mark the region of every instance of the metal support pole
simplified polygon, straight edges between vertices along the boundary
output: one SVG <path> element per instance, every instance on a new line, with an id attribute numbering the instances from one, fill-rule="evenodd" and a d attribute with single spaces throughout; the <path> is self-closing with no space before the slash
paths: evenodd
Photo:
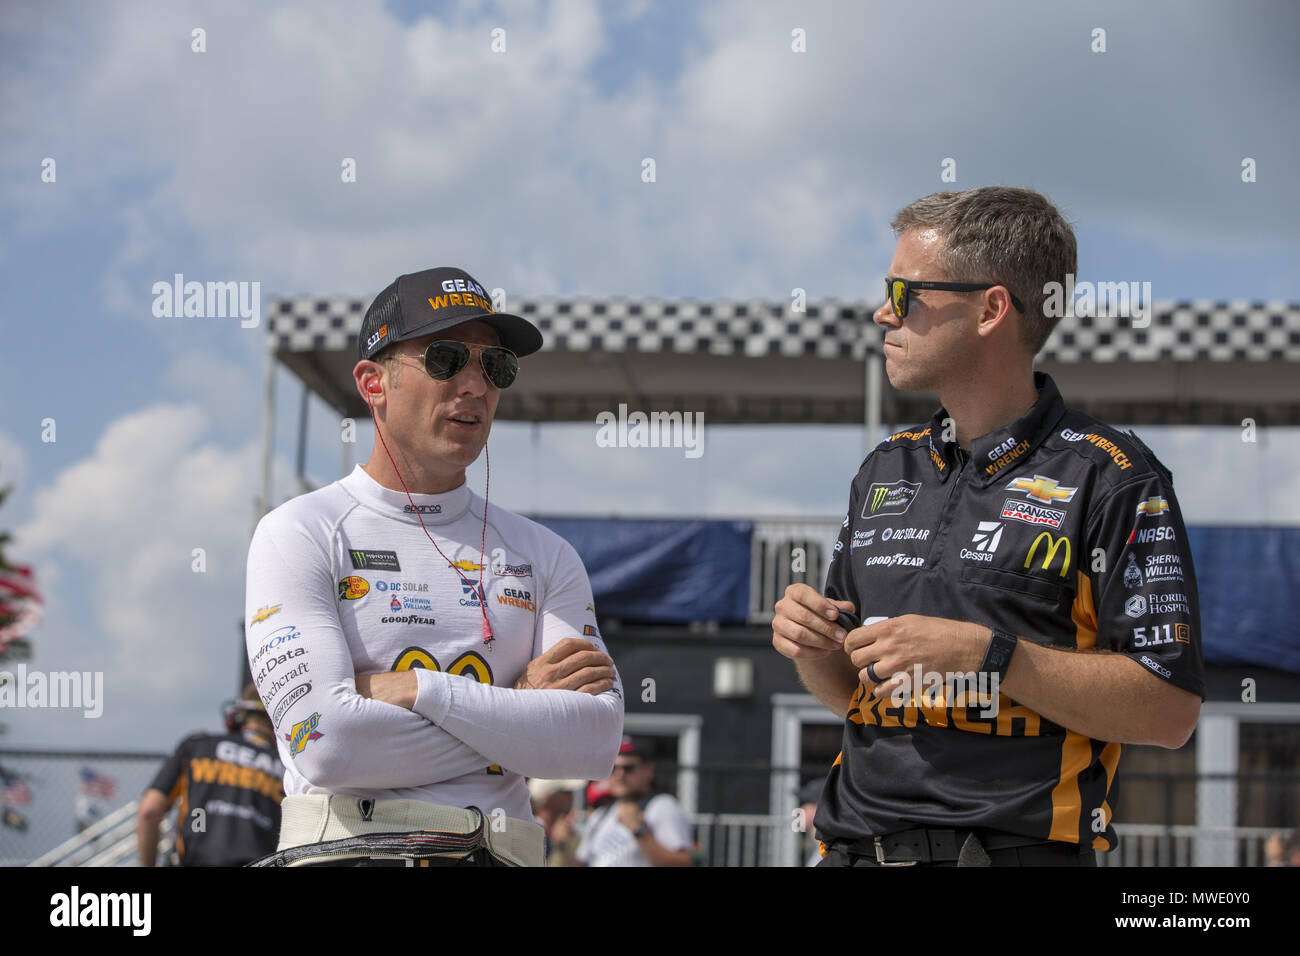
<path id="1" fill-rule="evenodd" d="M 305 477 L 305 465 L 308 411 L 310 390 L 304 382 L 300 404 L 299 423 L 296 463 L 296 473 L 298 493 L 302 494 L 310 490 Z"/>
<path id="2" fill-rule="evenodd" d="M 274 421 L 274 392 L 276 361 L 275 353 L 269 347 L 266 358 L 267 364 L 264 393 L 264 426 L 261 500 L 259 501 L 254 526 L 260 518 L 271 510 Z"/>

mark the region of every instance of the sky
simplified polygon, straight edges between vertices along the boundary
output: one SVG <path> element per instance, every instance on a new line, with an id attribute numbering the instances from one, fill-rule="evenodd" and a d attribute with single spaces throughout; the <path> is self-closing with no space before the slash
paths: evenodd
<path id="1" fill-rule="evenodd" d="M 152 286 L 179 273 L 194 281 L 260 281 L 264 302 L 277 293 L 372 297 L 398 274 L 451 263 L 515 297 L 570 295 L 786 300 L 796 285 L 815 299 L 873 300 L 893 250 L 889 221 L 900 206 L 937 189 L 1008 183 L 1045 191 L 1076 227 L 1082 279 L 1151 281 L 1155 299 L 1300 301 L 1296 100 L 1298 8 L 1289 3 L 776 3 L 390 3 L 386 2 L 9 3 L 0 7 L 0 314 L 5 344 L 0 390 L 0 484 L 13 484 L 0 524 L 15 535 L 9 558 L 34 565 L 47 603 L 30 668 L 104 672 L 103 717 L 56 710 L 4 712 L 4 745 L 169 750 L 188 731 L 214 727 L 241 670 L 244 563 L 260 480 L 266 329 L 231 318 L 157 317 Z M 493 431 L 492 501 L 521 512 L 560 515 L 808 517 L 838 521 L 866 439 L 856 427 L 709 427 L 705 455 L 689 460 L 677 449 L 598 449 L 595 422 L 544 426 L 498 422 Z M 1142 427 L 1142 436 L 1173 470 L 1187 523 L 1300 525 L 1300 429 L 1262 429 L 1251 445 L 1234 429 Z M 277 378 L 275 501 L 291 495 L 298 384 L 283 370 Z M 339 477 L 338 420 L 313 405 L 307 472 L 320 484 Z M 956 159 L 957 183 L 939 181 L 941 159 Z M 1242 158 L 1256 160 L 1257 181 L 1241 181 Z M 656 182 L 641 182 L 643 158 L 656 159 Z M 343 160 L 356 161 L 356 182 L 342 182 Z"/>

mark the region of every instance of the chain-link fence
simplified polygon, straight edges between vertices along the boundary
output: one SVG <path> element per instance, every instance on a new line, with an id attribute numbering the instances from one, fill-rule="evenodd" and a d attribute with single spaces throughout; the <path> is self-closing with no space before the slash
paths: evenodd
<path id="1" fill-rule="evenodd" d="M 1210 860 L 1221 865 L 1253 866 L 1266 864 L 1265 844 L 1270 836 L 1289 837 L 1295 829 L 1300 789 L 1300 771 L 1246 772 L 1235 775 L 1140 771 L 1122 777 L 1116 803 L 1120 849 L 1099 858 L 1103 865 L 1142 866 L 1189 866 Z M 0 828 L 0 865 L 25 865 L 140 797 L 168 755 L 163 753 L 74 752 L 0 749 L 0 764 L 10 782 L 5 793 L 19 799 L 4 806 L 5 822 Z M 790 769 L 760 765 L 678 765 L 666 762 L 658 766 L 660 785 L 672 792 L 683 771 L 695 774 L 701 806 L 693 816 L 694 835 L 702 860 L 709 866 L 771 866 L 783 863 L 804 864 L 814 846 L 810 833 L 800 833 L 792 816 L 732 812 L 714 801 L 741 788 L 762 794 L 765 802 L 772 774 Z M 1196 825 L 1197 800 L 1220 798 L 1235 801 L 1233 825 L 1208 827 Z M 808 779 L 816 768 L 802 768 L 801 779 Z"/>
<path id="2" fill-rule="evenodd" d="M 13 866 L 29 863 L 130 802 L 138 800 L 154 778 L 168 754 L 148 752 L 77 752 L 38 750 L 0 749 L 0 765 L 8 782 L 4 787 L 3 820 L 0 824 L 0 865 Z"/>

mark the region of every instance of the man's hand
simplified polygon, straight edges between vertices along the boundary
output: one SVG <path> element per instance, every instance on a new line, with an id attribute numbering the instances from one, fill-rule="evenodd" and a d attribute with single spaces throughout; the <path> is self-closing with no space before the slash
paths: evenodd
<path id="1" fill-rule="evenodd" d="M 911 679 L 914 666 L 919 664 L 925 673 L 966 673 L 978 670 L 990 639 L 990 629 L 977 624 L 946 619 L 910 614 L 884 620 L 852 630 L 844 641 L 843 647 L 864 686 L 876 685 L 871 695 L 876 698 L 888 697 L 896 687 Z M 867 672 L 868 664 L 881 681 L 875 681 Z"/>
<path id="2" fill-rule="evenodd" d="M 357 692 L 360 696 L 412 710 L 417 696 L 418 684 L 415 673 L 409 670 L 356 675 L 355 682 Z"/>
<path id="3" fill-rule="evenodd" d="M 548 689 L 571 690 L 596 695 L 606 692 L 614 686 L 615 671 L 612 659 L 596 649 L 591 642 L 577 638 L 566 638 L 529 663 L 525 672 L 513 686 L 517 689 Z"/>
<path id="4" fill-rule="evenodd" d="M 825 658 L 833 651 L 841 648 L 847 633 L 837 622 L 840 610 L 854 612 L 854 604 L 849 601 L 833 601 L 821 595 L 809 585 L 797 582 L 788 587 L 783 598 L 775 604 L 772 626 L 774 648 L 782 655 L 795 660 Z"/>
<path id="5" fill-rule="evenodd" d="M 635 833 L 639 828 L 644 820 L 644 814 L 636 800 L 622 799 L 616 805 L 615 810 L 618 821 L 631 832 Z"/>

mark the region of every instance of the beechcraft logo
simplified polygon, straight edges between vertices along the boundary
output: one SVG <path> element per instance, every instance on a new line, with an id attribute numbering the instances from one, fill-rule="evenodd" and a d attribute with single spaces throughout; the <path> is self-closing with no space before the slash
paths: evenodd
<path id="1" fill-rule="evenodd" d="M 1078 487 L 1068 487 L 1059 485 L 1055 479 L 1036 474 L 1033 479 L 1023 478 L 1014 479 L 1006 486 L 1006 490 L 1022 492 L 1031 499 L 1048 504 L 1056 502 L 1064 503 L 1071 501 Z"/>
<path id="2" fill-rule="evenodd" d="M 921 484 L 901 480 L 893 483 L 873 483 L 867 491 L 862 514 L 862 519 L 871 519 L 888 515 L 900 515 L 906 512 L 918 494 Z"/>

